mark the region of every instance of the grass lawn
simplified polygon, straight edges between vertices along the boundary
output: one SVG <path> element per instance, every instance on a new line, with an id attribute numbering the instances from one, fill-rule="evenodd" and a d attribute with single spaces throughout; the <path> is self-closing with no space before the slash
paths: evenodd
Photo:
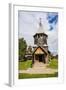
<path id="1" fill-rule="evenodd" d="M 28 68 L 32 67 L 32 60 L 26 60 L 28 61 L 19 62 L 19 66 L 18 64 L 19 68 L 17 69 L 22 70 L 26 70 Z M 47 67 L 55 69 L 59 68 L 58 67 L 58 60 L 56 59 L 51 59 L 48 66 Z"/>
<path id="2" fill-rule="evenodd" d="M 56 77 L 58 76 L 58 72 L 57 72 L 53 74 L 29 74 L 23 73 L 19 73 L 18 78 L 20 79 L 33 78 L 43 78 Z M 28 61 L 19 62 L 19 68 L 17 69 L 21 70 L 25 70 L 31 67 L 32 67 L 32 60 L 26 60 Z M 50 59 L 49 65 L 47 67 L 49 68 L 58 69 L 58 60 L 56 59 L 52 59 L 51 61 Z"/>
<path id="3" fill-rule="evenodd" d="M 54 69 L 58 69 L 58 60 L 56 59 L 51 59 L 48 66 L 47 67 Z"/>
<path id="4" fill-rule="evenodd" d="M 26 70 L 26 69 L 31 67 L 32 65 L 32 61 L 30 60 L 26 60 L 28 61 L 19 62 L 18 65 L 19 63 L 18 67 L 19 65 L 18 69 L 21 70 Z"/>
<path id="5" fill-rule="evenodd" d="M 45 78 L 54 77 L 58 77 L 58 73 L 50 74 L 32 74 L 20 73 L 18 77 L 19 79 L 23 79 L 32 78 Z"/>

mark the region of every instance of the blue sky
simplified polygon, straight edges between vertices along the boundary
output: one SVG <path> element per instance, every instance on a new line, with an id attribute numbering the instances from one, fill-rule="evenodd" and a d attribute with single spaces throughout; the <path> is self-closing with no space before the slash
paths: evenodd
<path id="1" fill-rule="evenodd" d="M 28 11 L 19 11 L 18 14 L 18 26 L 19 38 L 23 37 L 26 41 L 28 45 L 29 47 L 29 45 L 33 46 L 34 45 L 34 41 L 33 36 L 37 31 L 39 26 L 39 19 L 40 17 L 43 25 L 43 32 L 45 32 L 48 36 L 48 41 L 47 39 L 48 43 L 48 47 L 50 51 L 54 54 L 57 54 L 58 52 L 58 13 L 48 12 L 36 12 L 32 11 L 34 12 Z"/>

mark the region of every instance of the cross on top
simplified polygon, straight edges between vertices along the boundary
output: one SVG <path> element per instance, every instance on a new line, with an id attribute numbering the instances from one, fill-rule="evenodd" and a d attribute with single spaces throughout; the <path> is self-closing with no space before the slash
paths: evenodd
<path id="1" fill-rule="evenodd" d="M 41 19 L 40 17 L 39 20 L 39 26 L 42 26 Z"/>

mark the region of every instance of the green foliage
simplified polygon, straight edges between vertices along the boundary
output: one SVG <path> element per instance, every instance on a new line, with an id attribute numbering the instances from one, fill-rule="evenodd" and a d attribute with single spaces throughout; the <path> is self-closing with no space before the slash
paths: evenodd
<path id="1" fill-rule="evenodd" d="M 48 66 L 47 67 L 55 69 L 59 68 L 58 67 L 58 60 L 56 59 L 51 59 Z"/>
<path id="2" fill-rule="evenodd" d="M 26 60 L 28 61 L 19 62 L 19 70 L 26 70 L 26 69 L 31 67 L 32 65 L 32 60 Z"/>
<path id="3" fill-rule="evenodd" d="M 25 38 L 20 38 L 19 41 L 19 60 L 23 59 L 21 60 L 23 60 L 26 52 L 27 45 L 25 40 L 23 39 Z"/>
<path id="4" fill-rule="evenodd" d="M 57 72 L 53 74 L 29 74 L 23 73 L 19 73 L 19 77 L 17 78 L 21 79 L 34 78 L 45 78 L 54 77 L 58 77 L 58 73 Z"/>

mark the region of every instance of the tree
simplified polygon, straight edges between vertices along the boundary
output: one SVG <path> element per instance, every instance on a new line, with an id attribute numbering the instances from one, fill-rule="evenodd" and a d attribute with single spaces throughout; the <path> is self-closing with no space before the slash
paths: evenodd
<path id="1" fill-rule="evenodd" d="M 25 55 L 27 46 L 26 41 L 25 42 L 24 38 L 20 38 L 19 41 L 19 60 L 24 60 Z"/>

